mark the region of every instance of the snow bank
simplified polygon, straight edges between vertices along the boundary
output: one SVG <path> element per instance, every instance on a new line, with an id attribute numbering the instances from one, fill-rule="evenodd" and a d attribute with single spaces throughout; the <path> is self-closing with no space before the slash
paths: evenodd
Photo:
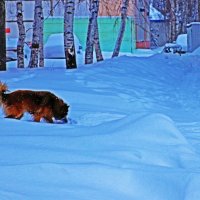
<path id="1" fill-rule="evenodd" d="M 200 47 L 196 49 L 190 54 L 195 55 L 200 55 Z"/>
<path id="2" fill-rule="evenodd" d="M 112 199 L 127 200 L 139 199 L 146 200 L 152 199 L 165 200 L 195 200 L 200 198 L 200 193 L 198 188 L 200 183 L 199 166 L 200 161 L 199 112 L 200 105 L 199 100 L 200 95 L 198 91 L 200 82 L 199 73 L 199 56 L 180 56 L 159 54 L 151 57 L 129 57 L 125 56 L 86 66 L 73 70 L 65 70 L 62 64 L 56 68 L 52 66 L 41 69 L 30 69 L 18 70 L 12 67 L 6 72 L 0 72 L 0 80 L 7 83 L 11 91 L 18 89 L 50 90 L 70 104 L 69 124 L 61 124 L 35 123 L 28 114 L 21 120 L 5 119 L 2 112 L 0 112 L 0 193 L 1 200 L 13 199 L 17 200 L 54 199 L 86 200 L 91 199 L 108 200 Z"/>
<path id="3" fill-rule="evenodd" d="M 1 159 L 0 175 L 1 199 L 12 198 L 19 199 L 23 198 L 30 199 L 62 199 L 67 196 L 70 199 L 128 199 L 160 199 L 181 199 L 186 188 L 192 193 L 194 187 L 188 187 L 188 178 L 190 184 L 199 184 L 199 180 L 193 174 L 192 169 L 195 165 L 194 161 L 199 161 L 184 138 L 174 125 L 170 118 L 160 114 L 153 114 L 148 116 L 144 116 L 134 119 L 136 116 L 131 116 L 115 121 L 92 127 L 87 133 L 84 127 L 76 125 L 72 126 L 68 125 L 54 125 L 44 124 L 38 125 L 35 123 L 11 120 L 0 120 L 0 126 L 6 127 L 10 127 L 11 132 L 7 134 L 1 132 L 1 149 L 0 153 Z M 29 130 L 24 129 L 28 124 Z M 196 192 L 195 198 L 200 194 Z M 3 130 L 7 132 L 6 128 Z"/>
<path id="4" fill-rule="evenodd" d="M 24 198 L 29 199 L 53 199 L 58 198 L 62 199 L 67 196 L 70 199 L 128 199 L 153 199 L 181 199 L 185 188 L 193 194 L 193 187 L 188 187 L 188 182 L 196 187 L 200 179 L 197 179 L 190 168 L 195 166 L 197 158 L 184 138 L 174 125 L 170 118 L 160 114 L 153 114 L 135 119 L 131 116 L 91 128 L 88 133 L 87 128 L 65 125 L 59 125 L 37 124 L 29 122 L 22 122 L 11 120 L 0 120 L 0 126 L 6 126 L 5 131 L 6 133 L 8 128 L 12 134 L 6 134 L 1 132 L 1 149 L 0 153 L 1 159 L 1 169 L 0 190 L 1 199 L 13 198 L 18 199 Z M 31 129 L 27 130 L 23 128 L 31 125 Z M 45 132 L 48 127 L 51 126 L 51 131 Z M 73 130 L 80 134 L 73 135 Z M 196 193 L 195 198 L 200 194 Z M 16 127 L 12 130 L 12 125 Z"/>

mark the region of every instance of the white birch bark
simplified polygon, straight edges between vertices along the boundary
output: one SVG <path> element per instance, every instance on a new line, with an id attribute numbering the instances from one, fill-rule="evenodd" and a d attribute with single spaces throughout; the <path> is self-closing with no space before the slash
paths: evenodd
<path id="1" fill-rule="evenodd" d="M 1 10 L 0 19 L 0 45 L 1 43 L 0 52 L 0 71 L 5 71 L 6 69 L 6 42 L 5 25 L 6 12 L 5 9 L 5 0 L 1 0 L 0 3 L 0 12 Z"/>
<path id="2" fill-rule="evenodd" d="M 129 2 L 129 0 L 124 0 L 122 1 L 121 14 L 121 23 L 118 36 L 115 46 L 112 57 L 115 57 L 119 55 L 119 53 L 123 37 L 125 29 L 126 23 L 127 14 L 127 10 Z"/>
<path id="3" fill-rule="evenodd" d="M 17 67 L 20 68 L 24 68 L 24 44 L 26 35 L 25 34 L 25 27 L 23 21 L 23 7 L 22 0 L 19 0 L 17 3 L 17 21 L 19 33 L 19 37 L 17 45 Z"/>
<path id="4" fill-rule="evenodd" d="M 43 13 L 43 9 L 41 6 L 40 21 L 40 25 L 39 40 L 39 67 L 44 67 L 44 45 L 43 34 L 44 20 Z"/>
<path id="5" fill-rule="evenodd" d="M 65 0 L 65 4 L 64 19 L 64 48 L 66 60 L 66 68 L 69 69 L 77 68 L 76 59 L 76 54 L 74 42 L 73 27 L 74 18 L 75 0 Z"/>
<path id="6" fill-rule="evenodd" d="M 42 0 L 35 0 L 35 6 L 34 15 L 33 32 L 32 44 L 30 60 L 29 65 L 30 68 L 38 67 L 39 53 L 39 48 L 40 32 L 40 25 L 41 21 L 40 17 L 41 17 L 42 4 Z"/>

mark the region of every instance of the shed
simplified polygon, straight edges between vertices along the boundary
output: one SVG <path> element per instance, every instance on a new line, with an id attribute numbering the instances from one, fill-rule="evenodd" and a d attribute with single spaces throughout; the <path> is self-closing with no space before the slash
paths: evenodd
<path id="1" fill-rule="evenodd" d="M 192 52 L 200 46 L 200 22 L 193 22 L 187 25 L 187 42 L 188 52 Z"/>

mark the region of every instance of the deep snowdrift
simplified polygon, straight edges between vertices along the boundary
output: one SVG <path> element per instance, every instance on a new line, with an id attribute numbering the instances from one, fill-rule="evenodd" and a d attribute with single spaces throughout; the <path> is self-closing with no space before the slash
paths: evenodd
<path id="1" fill-rule="evenodd" d="M 200 57 L 195 56 L 156 55 L 148 58 L 124 57 L 108 60 L 88 66 L 82 66 L 76 70 L 67 71 L 61 66 L 50 66 L 43 69 L 32 69 L 18 70 L 11 68 L 6 72 L 0 72 L 0 80 L 7 83 L 11 91 L 21 88 L 39 90 L 50 90 L 67 101 L 70 105 L 69 124 L 48 124 L 44 122 L 34 123 L 28 114 L 21 120 L 4 119 L 1 111 L 0 116 L 0 194 L 1 200 L 8 199 L 35 199 L 104 200 L 117 199 L 121 200 L 138 199 L 147 200 L 151 199 L 168 200 L 195 200 L 200 198 L 199 186 L 200 182 L 200 127 L 199 120 L 200 96 L 198 88 L 200 83 L 199 70 Z"/>

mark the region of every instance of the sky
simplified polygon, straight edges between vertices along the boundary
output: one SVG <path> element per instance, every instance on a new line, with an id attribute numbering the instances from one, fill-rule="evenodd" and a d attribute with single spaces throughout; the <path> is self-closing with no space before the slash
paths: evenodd
<path id="1" fill-rule="evenodd" d="M 199 67 L 200 59 L 198 50 L 193 54 L 185 54 L 181 56 L 175 54 L 155 53 L 148 51 L 137 52 L 131 55 L 122 55 L 118 58 L 110 59 L 106 53 L 106 59 L 102 62 L 86 65 L 79 63 L 78 69 L 66 70 L 62 60 L 45 60 L 45 67 L 36 69 L 17 69 L 14 62 L 8 63 L 8 71 L 0 73 L 0 80 L 7 83 L 10 92 L 20 89 L 51 91 L 70 105 L 67 125 L 56 121 L 52 124 L 42 121 L 38 123 L 34 122 L 31 115 L 27 113 L 21 120 L 7 119 L 1 109 L 0 114 L 0 194 L 1 200 L 20 199 L 33 200 L 37 199 L 44 200 L 56 199 L 61 200 L 112 200 L 195 200 L 200 199 L 199 187 L 200 183 L 200 126 L 199 119 L 200 97 L 199 88 L 200 80 L 199 75 L 200 71 Z"/>

